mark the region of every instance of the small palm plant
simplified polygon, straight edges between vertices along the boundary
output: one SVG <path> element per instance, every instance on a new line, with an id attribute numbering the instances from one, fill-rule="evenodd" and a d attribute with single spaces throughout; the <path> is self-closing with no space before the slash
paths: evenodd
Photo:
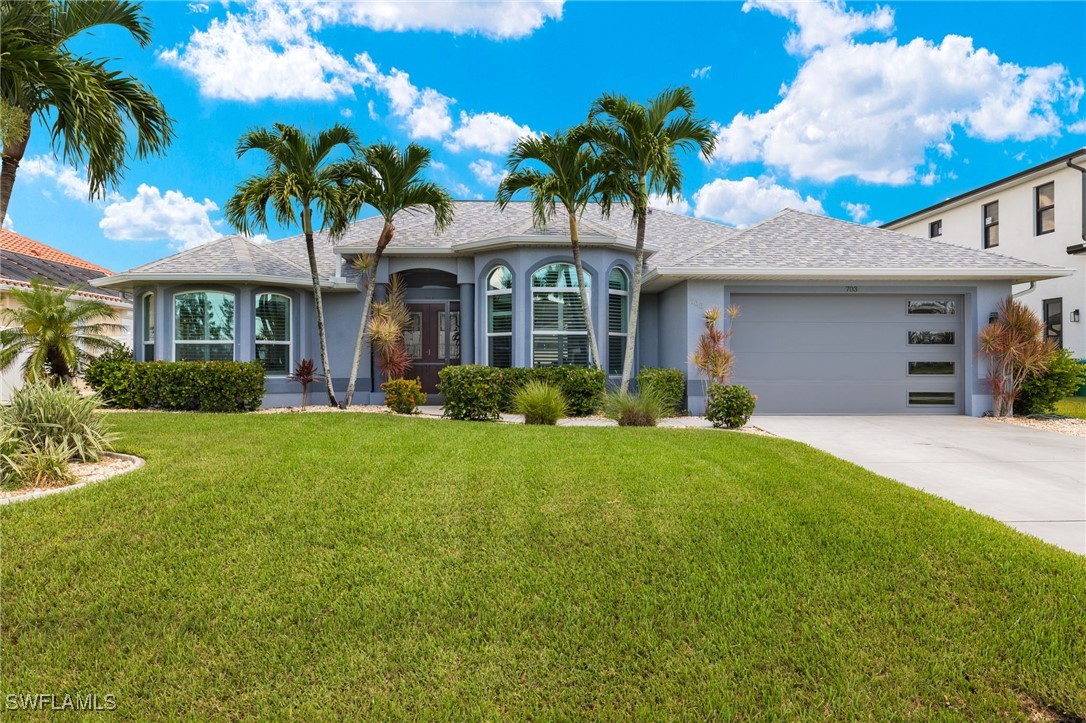
<path id="1" fill-rule="evenodd" d="M 1056 349 L 1055 344 L 1043 336 L 1044 324 L 1034 312 L 1013 297 L 1005 297 L 997 307 L 997 319 L 979 331 L 978 340 L 979 351 L 990 359 L 988 378 L 994 398 L 994 416 L 1001 417 L 1013 415 L 1014 402 L 1021 393 L 1022 384 L 1029 375 L 1044 373 Z"/>
<path id="2" fill-rule="evenodd" d="M 45 380 L 56 382 L 69 382 L 85 362 L 95 358 L 97 354 L 114 348 L 118 342 L 106 335 L 120 333 L 124 329 L 112 321 L 116 315 L 114 308 L 102 300 L 78 296 L 79 286 L 58 289 L 39 279 L 33 279 L 29 289 L 12 288 L 9 293 L 18 306 L 0 310 L 0 321 L 13 327 L 0 331 L 0 371 L 9 369 L 21 355 L 27 354 L 23 369 L 25 379 L 30 382 Z"/>
<path id="3" fill-rule="evenodd" d="M 713 306 L 704 313 L 705 327 L 691 356 L 691 362 L 705 378 L 707 384 L 723 384 L 731 377 L 734 364 L 734 356 L 727 346 L 727 342 L 731 335 L 731 329 L 723 329 L 718 325 L 724 315 L 719 307 Z M 739 313 L 739 308 L 733 305 L 727 311 L 728 319 L 735 319 Z"/>
<path id="4" fill-rule="evenodd" d="M 308 400 L 308 389 L 309 385 L 319 381 L 320 377 L 317 372 L 315 362 L 310 358 L 299 360 L 289 379 L 300 384 L 302 388 L 302 397 L 301 408 L 305 410 Z"/>

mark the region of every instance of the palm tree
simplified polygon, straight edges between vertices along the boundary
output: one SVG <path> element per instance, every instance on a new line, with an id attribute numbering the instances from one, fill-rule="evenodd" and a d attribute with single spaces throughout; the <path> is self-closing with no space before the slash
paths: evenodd
<path id="1" fill-rule="evenodd" d="M 345 230 L 349 221 L 345 195 L 339 180 L 344 162 L 329 162 L 329 156 L 341 145 L 353 151 L 357 146 L 357 136 L 348 126 L 337 124 L 314 135 L 307 134 L 292 125 L 275 124 L 272 129 L 258 128 L 242 134 L 237 146 L 237 157 L 241 157 L 250 150 L 262 150 L 269 158 L 267 170 L 240 183 L 225 207 L 226 218 L 240 232 L 247 235 L 268 230 L 268 205 L 272 207 L 276 221 L 283 226 L 300 223 L 306 242 L 316 314 L 323 374 L 330 406 L 338 406 L 329 362 L 320 279 L 315 255 L 313 214 L 316 209 L 322 218 L 321 230 L 327 229 L 333 239 Z"/>
<path id="2" fill-rule="evenodd" d="M 585 281 L 579 238 L 578 224 L 588 205 L 594 201 L 600 203 L 605 214 L 610 212 L 613 176 L 607 173 L 605 163 L 586 142 L 582 128 L 575 128 L 571 132 L 521 138 L 512 148 L 507 163 L 510 172 L 499 184 L 496 203 L 504 210 L 515 194 L 523 189 L 528 192 L 536 224 L 542 226 L 555 216 L 559 203 L 568 217 L 570 238 L 582 309 L 588 335 L 592 364 L 598 369 L 603 369 Z M 546 171 L 525 166 L 531 162 L 542 164 Z"/>
<path id="3" fill-rule="evenodd" d="M 594 102 L 589 113 L 589 136 L 598 146 L 611 171 L 624 178 L 636 228 L 635 265 L 627 341 L 620 389 L 626 391 L 632 376 L 644 258 L 644 245 L 650 194 L 664 195 L 671 201 L 681 192 L 682 175 L 677 152 L 699 151 L 707 160 L 715 149 L 716 140 L 710 122 L 694 117 L 695 102 L 688 86 L 663 91 L 645 105 L 619 95 L 605 94 Z"/>
<path id="4" fill-rule="evenodd" d="M 117 341 L 103 335 L 122 332 L 122 327 L 110 321 L 116 317 L 115 309 L 104 301 L 75 295 L 81 287 L 55 288 L 45 281 L 33 278 L 28 289 L 12 288 L 9 293 L 19 306 L 0 310 L 0 320 L 14 327 L 0 330 L 0 371 L 7 371 L 23 353 L 30 352 L 23 365 L 24 378 L 31 382 L 47 379 L 59 382 L 69 381 L 84 362 L 116 346 Z"/>
<path id="5" fill-rule="evenodd" d="M 126 30 L 142 48 L 151 43 L 150 22 L 142 11 L 141 4 L 127 0 L 1 0 L 0 9 L 0 45 L 4 70 L 0 78 L 0 98 L 3 148 L 0 175 L 0 219 L 6 216 L 17 170 L 26 150 L 35 118 L 50 127 L 52 147 L 68 164 L 86 165 L 91 198 L 104 196 L 107 186 L 115 186 L 123 176 L 131 127 L 136 133 L 135 156 L 139 158 L 162 154 L 173 138 L 172 121 L 163 106 L 150 89 L 133 78 L 110 69 L 105 61 L 78 56 L 66 48 L 68 41 L 97 27 L 113 25 Z"/>
<path id="6" fill-rule="evenodd" d="M 393 144 L 379 143 L 365 148 L 343 166 L 344 173 L 341 179 L 349 199 L 348 206 L 353 217 L 367 204 L 376 209 L 383 220 L 382 228 L 377 240 L 375 250 L 366 263 L 368 273 L 355 351 L 344 406 L 351 406 L 374 294 L 374 278 L 381 258 L 395 232 L 394 219 L 400 212 L 415 213 L 428 211 L 433 214 L 435 232 L 441 232 L 451 224 L 455 213 L 453 200 L 444 188 L 420 177 L 431 163 L 431 150 L 417 144 L 409 144 L 402 153 Z"/>

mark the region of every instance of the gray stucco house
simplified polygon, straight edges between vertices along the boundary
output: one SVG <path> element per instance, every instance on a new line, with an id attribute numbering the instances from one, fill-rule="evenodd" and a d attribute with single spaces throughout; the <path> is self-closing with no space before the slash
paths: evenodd
<path id="1" fill-rule="evenodd" d="M 730 344 L 736 357 L 735 378 L 759 396 L 759 413 L 952 413 L 979 416 L 992 407 L 975 336 L 1013 284 L 1069 275 L 1072 271 L 790 210 L 742 230 L 655 209 L 648 220 L 646 272 L 635 365 L 681 368 L 688 376 L 688 407 L 696 414 L 704 408 L 704 385 L 689 362 L 707 307 L 739 306 Z M 376 275 L 381 285 L 395 272 L 405 279 L 414 323 L 406 339 L 415 374 L 432 393 L 439 369 L 450 364 L 517 366 L 588 363 L 588 355 L 565 224 L 558 219 L 548 229 L 535 227 L 528 203 L 511 203 L 503 213 L 493 202 L 461 201 L 450 229 L 435 235 L 429 214 L 403 215 Z M 268 368 L 266 406 L 299 404 L 299 387 L 286 378 L 299 358 L 320 359 L 304 239 L 299 235 L 263 245 L 234 235 L 94 282 L 98 286 L 131 292 L 135 301 L 134 335 L 136 360 L 261 359 Z M 617 380 L 622 363 L 633 261 L 634 229 L 625 211 L 608 218 L 589 212 L 581 228 L 593 312 L 607 371 Z M 373 218 L 357 221 L 335 245 L 322 235 L 316 241 L 325 302 L 330 359 L 337 391 L 345 389 L 362 301 L 359 280 L 349 262 L 373 248 L 382 221 Z M 359 375 L 356 403 L 382 403 L 383 396 L 367 354 Z"/>

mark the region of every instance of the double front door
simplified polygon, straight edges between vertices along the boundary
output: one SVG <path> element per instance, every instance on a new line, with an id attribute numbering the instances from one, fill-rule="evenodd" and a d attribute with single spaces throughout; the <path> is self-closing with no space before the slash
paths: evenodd
<path id="1" fill-rule="evenodd" d="M 437 392 L 438 372 L 446 365 L 460 364 L 460 320 L 459 301 L 443 302 L 409 303 L 409 321 L 404 334 L 405 347 L 412 365 L 406 376 L 419 378 L 424 392 L 433 393 Z"/>

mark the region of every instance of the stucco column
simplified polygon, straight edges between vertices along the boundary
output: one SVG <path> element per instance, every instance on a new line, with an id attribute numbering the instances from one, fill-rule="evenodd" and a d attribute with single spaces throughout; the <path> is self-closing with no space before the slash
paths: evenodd
<path id="1" fill-rule="evenodd" d="M 163 286 L 158 286 L 153 289 L 154 295 L 155 334 L 154 341 L 155 351 L 154 359 L 173 361 L 172 354 L 172 341 L 173 333 L 172 324 L 173 294 L 167 294 Z"/>
<path id="2" fill-rule="evenodd" d="M 255 357 L 255 312 L 253 291 L 251 287 L 243 286 L 237 292 L 235 305 L 235 360 L 240 361 L 252 361 Z"/>
<path id="3" fill-rule="evenodd" d="M 475 283 L 460 283 L 459 287 L 460 299 L 460 363 L 467 365 L 475 363 Z"/>

